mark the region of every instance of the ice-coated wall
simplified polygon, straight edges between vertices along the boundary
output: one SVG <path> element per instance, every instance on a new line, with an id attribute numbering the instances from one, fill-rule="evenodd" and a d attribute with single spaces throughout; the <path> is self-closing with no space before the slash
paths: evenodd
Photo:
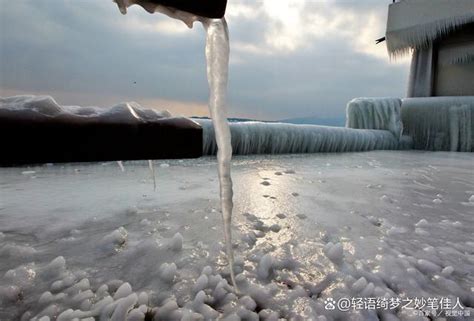
<path id="1" fill-rule="evenodd" d="M 474 96 L 454 96 L 452 97 L 437 97 L 415 98 L 407 98 L 402 101 L 402 119 L 404 126 L 404 134 L 411 136 L 414 142 L 414 148 L 417 149 L 443 151 L 455 151 L 470 152 L 474 151 Z"/>
<path id="2" fill-rule="evenodd" d="M 391 132 L 397 139 L 401 138 L 403 127 L 400 110 L 401 106 L 401 99 L 395 98 L 355 98 L 348 103 L 346 111 L 346 127 L 358 129 L 370 129 L 387 130 Z"/>
<path id="3" fill-rule="evenodd" d="M 259 154 L 313 153 L 320 152 L 344 152 L 398 149 L 400 143 L 391 132 L 384 130 L 369 130 L 310 125 L 298 125 L 282 123 L 242 122 L 230 123 L 233 153 L 238 155 Z M 196 120 L 203 128 L 203 155 L 215 155 L 217 150 L 211 120 Z"/>

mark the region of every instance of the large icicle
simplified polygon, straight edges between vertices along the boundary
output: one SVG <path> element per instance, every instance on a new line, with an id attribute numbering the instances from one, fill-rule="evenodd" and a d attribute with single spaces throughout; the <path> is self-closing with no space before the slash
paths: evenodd
<path id="1" fill-rule="evenodd" d="M 217 157 L 218 161 L 218 173 L 220 185 L 220 194 L 226 247 L 226 251 L 228 258 L 232 282 L 237 291 L 233 269 L 233 253 L 231 241 L 231 220 L 233 205 L 232 199 L 233 195 L 231 175 L 230 171 L 232 152 L 231 140 L 229 126 L 227 122 L 227 114 L 226 99 L 229 57 L 229 40 L 227 24 L 225 18 L 219 19 L 209 19 L 201 17 L 185 12 L 150 2 L 146 0 L 114 0 L 123 14 L 126 14 L 128 7 L 135 4 L 141 6 L 150 13 L 159 12 L 163 13 L 173 18 L 183 21 L 188 27 L 192 28 L 194 21 L 201 21 L 207 32 L 206 45 L 207 73 L 210 92 L 209 103 L 209 108 L 215 130 L 218 149 Z"/>
<path id="2" fill-rule="evenodd" d="M 235 277 L 233 270 L 233 264 L 234 260 L 233 256 L 231 230 L 231 224 L 233 205 L 233 195 L 231 175 L 231 161 L 232 155 L 231 134 L 227 118 L 227 110 L 226 101 L 228 73 L 229 54 L 230 50 L 227 24 L 224 18 L 220 19 L 207 19 L 202 22 L 207 32 L 206 45 L 207 74 L 210 92 L 209 101 L 209 107 L 217 145 L 218 172 L 220 187 L 221 209 L 223 218 L 226 249 L 228 259 L 232 282 L 236 289 Z"/>

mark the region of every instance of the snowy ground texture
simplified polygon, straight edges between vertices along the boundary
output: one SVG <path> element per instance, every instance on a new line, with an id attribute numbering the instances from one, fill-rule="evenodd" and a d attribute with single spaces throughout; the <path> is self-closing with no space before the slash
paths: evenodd
<path id="1" fill-rule="evenodd" d="M 124 163 L 125 173 L 115 163 L 51 165 L 27 168 L 0 168 L 0 320 L 279 320 L 469 320 L 474 313 L 474 162 L 474 153 L 378 151 L 363 153 L 239 157 L 234 160 L 233 175 L 235 190 L 234 235 L 238 294 L 231 288 L 223 248 L 215 159 L 156 162 L 157 188 L 154 192 L 147 162 Z M 421 317 L 420 310 L 439 307 L 439 317 Z M 346 298 L 352 301 L 348 312 L 333 307 Z M 418 299 L 405 307 L 407 298 Z M 445 309 L 450 301 L 453 309 Z"/>

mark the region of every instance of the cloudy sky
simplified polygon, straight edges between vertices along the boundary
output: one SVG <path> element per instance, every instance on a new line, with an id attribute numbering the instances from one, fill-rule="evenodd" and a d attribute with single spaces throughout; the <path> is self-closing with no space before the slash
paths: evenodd
<path id="1" fill-rule="evenodd" d="M 183 23 L 158 14 L 149 14 L 137 6 L 130 8 L 128 14 L 123 17 L 112 0 L 0 0 L 0 96 L 23 94 L 51 94 L 60 104 L 107 106 L 123 101 L 135 101 L 147 107 L 170 110 L 173 114 L 192 115 L 208 115 L 206 100 L 208 95 L 204 52 L 205 34 L 201 25 L 195 24 L 194 29 L 188 29 Z M 297 117 L 314 116 L 323 118 L 344 117 L 346 103 L 356 96 L 404 96 L 408 71 L 408 58 L 389 61 L 384 44 L 375 45 L 374 40 L 384 35 L 389 0 L 228 0 L 227 16 L 231 40 L 231 56 L 229 90 L 230 116 L 273 120 Z"/>

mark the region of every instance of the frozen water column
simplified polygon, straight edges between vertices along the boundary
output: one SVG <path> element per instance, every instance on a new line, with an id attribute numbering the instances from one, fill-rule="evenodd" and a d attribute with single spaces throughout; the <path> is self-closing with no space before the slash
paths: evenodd
<path id="1" fill-rule="evenodd" d="M 470 0 L 442 1 L 424 0 L 401 0 L 390 5 L 386 32 L 387 48 L 390 55 L 395 57 L 413 52 L 407 95 L 409 97 L 449 96 L 463 96 L 474 95 L 474 44 L 474 1 Z"/>
<path id="2" fill-rule="evenodd" d="M 404 133 L 412 137 L 415 149 L 455 151 L 473 151 L 474 141 L 473 133 L 474 79 L 474 1 L 470 0 L 442 1 L 424 0 L 401 0 L 389 6 L 386 36 L 388 53 L 393 57 L 412 53 L 412 58 L 407 95 L 409 98 L 403 100 L 401 109 Z"/>

